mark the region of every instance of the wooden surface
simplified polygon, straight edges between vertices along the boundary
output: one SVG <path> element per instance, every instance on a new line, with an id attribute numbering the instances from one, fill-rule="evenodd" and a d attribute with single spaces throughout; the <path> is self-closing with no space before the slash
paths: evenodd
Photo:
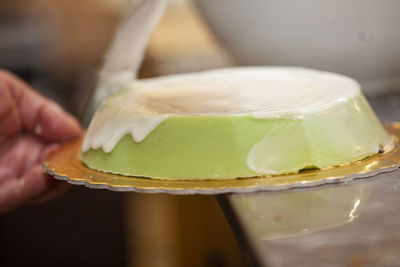
<path id="1" fill-rule="evenodd" d="M 157 267 L 178 266 L 245 266 L 234 236 L 214 196 L 177 196 L 162 194 L 142 194 L 132 193 L 126 195 L 125 204 L 127 230 L 129 241 L 128 245 L 130 258 L 129 266 L 153 266 Z"/>

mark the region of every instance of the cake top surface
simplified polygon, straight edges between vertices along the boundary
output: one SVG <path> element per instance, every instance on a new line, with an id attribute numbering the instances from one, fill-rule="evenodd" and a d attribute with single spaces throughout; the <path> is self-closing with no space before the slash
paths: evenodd
<path id="1" fill-rule="evenodd" d="M 134 81 L 129 84 L 127 89 L 111 98 L 106 102 L 123 110 L 147 114 L 178 115 L 252 115 L 256 117 L 279 117 L 283 115 L 299 115 L 328 109 L 338 102 L 357 96 L 360 92 L 360 86 L 355 80 L 338 74 L 297 67 L 239 67 L 237 68 L 220 69 L 195 73 L 170 75 L 158 78 L 147 79 Z"/>
<path id="2" fill-rule="evenodd" d="M 350 78 L 337 74 L 302 68 L 286 67 L 240 67 L 185 74 L 180 74 L 148 79 L 132 81 L 121 91 L 104 102 L 96 112 L 91 122 L 81 149 L 86 152 L 89 148 L 97 148 L 102 147 L 105 152 L 110 152 L 122 137 L 129 133 L 136 142 L 140 142 L 164 121 L 172 116 L 249 116 L 260 119 L 279 118 L 302 118 L 307 115 L 325 111 L 340 103 L 361 96 L 359 83 Z"/>

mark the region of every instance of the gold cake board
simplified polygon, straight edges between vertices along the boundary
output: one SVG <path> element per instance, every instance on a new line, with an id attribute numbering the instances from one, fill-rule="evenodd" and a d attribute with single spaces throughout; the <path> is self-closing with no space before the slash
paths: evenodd
<path id="1" fill-rule="evenodd" d="M 80 185 L 84 185 L 91 188 L 102 189 L 107 189 L 115 191 L 129 191 L 145 193 L 194 194 L 249 193 L 250 192 L 280 190 L 304 187 L 311 187 L 325 184 L 349 182 L 355 179 L 372 177 L 382 173 L 394 171 L 399 168 L 400 158 L 400 149 L 398 140 L 400 140 L 400 122 L 396 122 L 386 126 L 387 131 L 391 134 L 395 142 L 395 147 L 393 150 L 383 154 L 379 154 L 344 166 L 323 170 L 308 170 L 295 174 L 261 177 L 244 178 L 224 180 L 162 180 L 139 177 L 126 176 L 102 172 L 95 170 L 89 168 L 81 162 L 78 156 L 81 147 L 82 139 L 75 140 L 61 145 L 59 148 L 48 155 L 43 163 L 45 172 L 60 180 L 64 180 L 72 184 Z"/>

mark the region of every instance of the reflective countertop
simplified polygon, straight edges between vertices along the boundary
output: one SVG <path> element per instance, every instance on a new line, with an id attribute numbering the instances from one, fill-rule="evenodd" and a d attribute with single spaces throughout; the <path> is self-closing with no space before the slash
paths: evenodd
<path id="1" fill-rule="evenodd" d="M 400 266 L 400 170 L 380 175 L 371 178 L 363 179 L 344 184 L 319 186 L 317 187 L 276 192 L 263 192 L 247 194 L 234 194 L 226 196 L 226 200 L 233 212 L 236 223 L 246 242 L 245 247 L 255 259 L 253 265 L 273 266 Z M 394 121 L 400 119 L 400 98 L 398 94 L 392 94 L 369 98 L 370 102 L 382 121 Z"/>
<path id="2" fill-rule="evenodd" d="M 324 186 L 306 189 L 277 192 L 245 194 L 235 194 L 230 196 L 229 200 L 259 261 L 267 266 L 400 266 L 400 171 L 390 173 L 371 178 L 334 186 Z"/>

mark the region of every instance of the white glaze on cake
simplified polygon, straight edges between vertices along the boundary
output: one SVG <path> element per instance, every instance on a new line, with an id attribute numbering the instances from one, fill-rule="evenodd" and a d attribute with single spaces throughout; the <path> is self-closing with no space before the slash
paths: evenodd
<path id="1" fill-rule="evenodd" d="M 130 84 L 131 91 L 118 99 L 113 100 L 121 107 L 137 112 L 152 114 L 190 115 L 250 115 L 263 118 L 278 117 L 289 115 L 299 115 L 324 110 L 336 104 L 336 102 L 357 96 L 360 92 L 360 88 L 357 82 L 347 77 L 336 74 L 301 68 L 257 67 L 247 67 L 245 68 L 236 68 L 215 70 L 191 74 L 172 75 L 159 78 L 135 81 Z"/>
<path id="2" fill-rule="evenodd" d="M 352 79 L 341 75 L 303 68 L 285 67 L 242 67 L 207 71 L 198 73 L 173 75 L 157 78 L 133 81 L 127 85 L 125 90 L 107 100 L 96 113 L 91 123 L 82 146 L 82 152 L 92 149 L 102 148 L 105 152 L 109 153 L 122 137 L 129 133 L 136 142 L 140 142 L 161 123 L 170 116 L 183 116 L 187 115 L 206 116 L 225 116 L 229 115 L 240 116 L 248 115 L 258 118 L 293 118 L 326 110 L 343 101 L 356 97 L 360 95 L 360 85 Z"/>

